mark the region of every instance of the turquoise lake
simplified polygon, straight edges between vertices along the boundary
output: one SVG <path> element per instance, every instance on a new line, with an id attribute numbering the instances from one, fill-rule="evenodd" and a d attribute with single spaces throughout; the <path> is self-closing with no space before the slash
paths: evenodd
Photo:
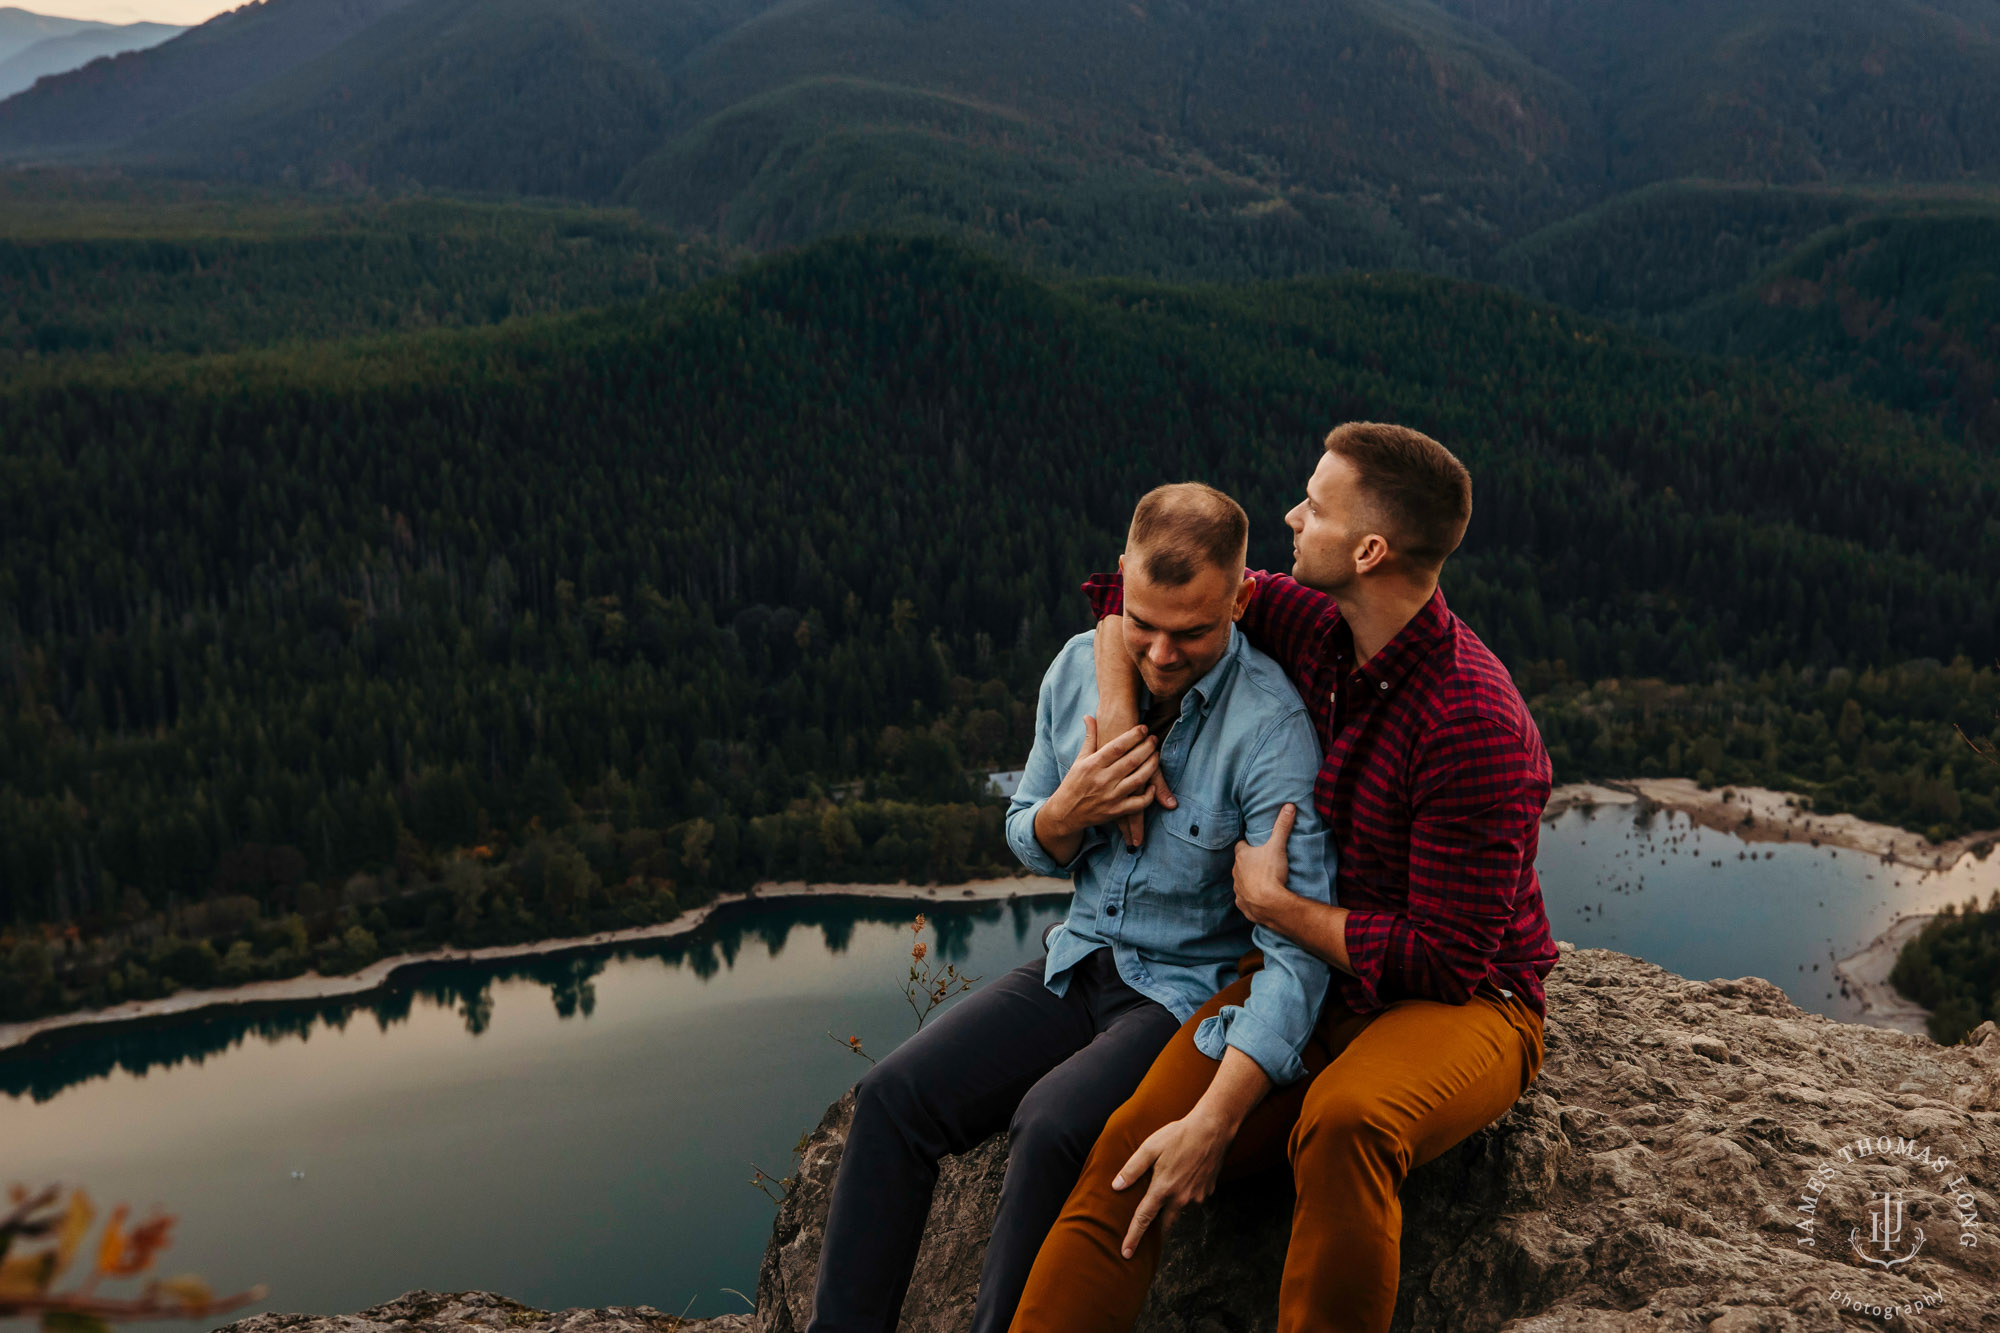
<path id="1" fill-rule="evenodd" d="M 1061 895 L 982 904 L 835 899 L 752 902 L 725 909 L 691 936 L 504 963 L 426 967 L 362 999 L 193 1015 L 78 1035 L 0 1057 L 0 1177 L 85 1186 L 99 1204 L 161 1205 L 180 1218 L 164 1272 L 199 1271 L 222 1290 L 267 1283 L 270 1299 L 245 1311 L 353 1312 L 411 1289 L 491 1289 L 539 1307 L 645 1304 L 698 1317 L 744 1309 L 754 1284 L 774 1205 L 750 1186 L 753 1163 L 782 1176 L 793 1144 L 866 1066 L 827 1035 L 857 1035 L 879 1056 L 915 1029 L 902 993 L 914 912 L 927 912 L 931 953 L 985 979 L 1040 953 L 1040 930 L 1065 910 Z M 1830 968 L 1905 912 L 1931 909 L 2000 888 L 2000 856 L 1933 874 L 1900 869 L 1852 852 L 1735 840 L 1663 812 L 1641 825 L 1629 808 L 1603 807 L 1545 824 L 1539 865 L 1557 938 L 1630 952 L 1694 978 L 1765 975 L 1814 1012 L 1855 1017 Z"/>

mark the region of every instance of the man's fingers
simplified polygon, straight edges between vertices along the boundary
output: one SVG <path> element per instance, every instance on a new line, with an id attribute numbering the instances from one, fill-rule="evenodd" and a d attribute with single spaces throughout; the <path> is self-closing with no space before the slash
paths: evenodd
<path id="1" fill-rule="evenodd" d="M 1143 794 L 1149 802 L 1152 796 L 1152 780 L 1159 767 L 1159 757 L 1156 751 L 1149 755 L 1130 773 L 1114 780 L 1112 790 L 1115 795 L 1122 798 L 1137 793 Z"/>
<path id="2" fill-rule="evenodd" d="M 1079 761 L 1097 750 L 1097 722 L 1094 716 L 1087 715 L 1084 721 L 1084 741 L 1078 756 Z"/>
<path id="3" fill-rule="evenodd" d="M 1163 808 L 1171 809 L 1177 808 L 1177 800 L 1170 789 L 1163 774 L 1156 776 L 1154 782 L 1154 795 Z"/>
<path id="4" fill-rule="evenodd" d="M 1105 758 L 1107 766 L 1114 761 L 1125 756 L 1143 741 L 1149 739 L 1151 733 L 1143 723 L 1134 726 L 1116 735 L 1107 737 L 1104 742 Z"/>
<path id="5" fill-rule="evenodd" d="M 1294 804 L 1288 803 L 1282 807 L 1275 820 L 1271 841 L 1281 846 L 1287 842 L 1295 822 L 1296 810 Z"/>
<path id="6" fill-rule="evenodd" d="M 1150 1189 L 1135 1213 L 1121 1247 L 1123 1258 L 1131 1258 L 1160 1206 L 1160 1193 L 1157 1185 Z"/>
<path id="7" fill-rule="evenodd" d="M 1143 843 L 1144 817 L 1143 810 L 1121 815 L 1118 822 L 1121 833 L 1127 846 L 1135 849 Z"/>
<path id="8" fill-rule="evenodd" d="M 1121 829 L 1127 819 L 1138 821 L 1141 829 L 1141 838 L 1128 842 L 1128 846 L 1138 846 L 1143 837 L 1143 813 L 1153 800 L 1149 790 L 1142 790 L 1134 794 L 1118 798 L 1111 807 L 1111 815 L 1121 821 Z"/>
<path id="9" fill-rule="evenodd" d="M 1138 743 L 1125 750 L 1114 758 L 1108 757 L 1104 767 L 1105 774 L 1115 780 L 1122 780 L 1150 761 L 1158 759 L 1159 746 L 1148 734 Z"/>
<path id="10" fill-rule="evenodd" d="M 1112 1184 L 1114 1190 L 1121 1190 L 1136 1182 L 1148 1172 L 1157 1158 L 1160 1151 L 1150 1135 L 1130 1157 L 1114 1178 Z"/>

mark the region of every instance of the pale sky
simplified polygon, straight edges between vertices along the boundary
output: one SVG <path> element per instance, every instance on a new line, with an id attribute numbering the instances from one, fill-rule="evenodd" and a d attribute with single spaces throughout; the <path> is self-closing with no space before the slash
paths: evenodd
<path id="1" fill-rule="evenodd" d="M 192 26 L 238 6 L 245 0 L 223 3 L 218 0 L 3 0 L 7 5 L 43 15 L 88 19 L 117 24 L 146 21 Z"/>

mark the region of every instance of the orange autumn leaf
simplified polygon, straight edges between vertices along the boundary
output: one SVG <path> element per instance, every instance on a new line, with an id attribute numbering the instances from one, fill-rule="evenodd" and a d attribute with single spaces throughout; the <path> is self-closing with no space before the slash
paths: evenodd
<path id="1" fill-rule="evenodd" d="M 136 1275 L 150 1267 L 157 1252 L 165 1247 L 174 1219 L 169 1215 L 157 1214 L 134 1227 L 128 1234 L 122 1227 L 129 1208 L 120 1203 L 107 1224 L 99 1246 L 98 1271 L 101 1275 L 117 1277 Z"/>
<path id="2" fill-rule="evenodd" d="M 80 1189 L 72 1192 L 68 1205 L 58 1229 L 52 1277 L 66 1269 L 85 1238 L 95 1214 L 87 1194 Z"/>
<path id="3" fill-rule="evenodd" d="M 97 1268 L 100 1273 L 109 1274 L 122 1258 L 125 1242 L 124 1221 L 129 1214 L 129 1205 L 121 1203 L 114 1208 L 100 1239 Z"/>

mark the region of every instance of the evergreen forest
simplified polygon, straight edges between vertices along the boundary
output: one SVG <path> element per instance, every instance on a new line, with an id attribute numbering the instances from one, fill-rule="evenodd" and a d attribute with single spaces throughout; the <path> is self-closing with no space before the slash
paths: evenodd
<path id="1" fill-rule="evenodd" d="M 1956 907 L 1947 907 L 1901 950 L 1888 978 L 1898 991 L 1933 1011 L 1926 1022 L 1930 1035 L 1940 1043 L 1951 1044 L 2000 1011 L 2000 891 L 1994 893 L 1982 909 L 1975 897 Z"/>
<path id="2" fill-rule="evenodd" d="M 295 215 L 239 217 L 230 243 L 101 233 L 105 254 L 163 256 L 131 284 L 21 230 L 10 281 L 89 334 L 15 356 L 0 395 L 0 1019 L 303 971 L 345 971 L 408 947 L 502 943 L 647 923 L 763 880 L 941 881 L 1013 871 L 984 773 L 1022 762 L 1042 665 L 1088 618 L 1077 582 L 1114 561 L 1132 500 L 1160 480 L 1201 477 L 1236 494 L 1253 517 L 1252 563 L 1286 560 L 1280 514 L 1294 502 L 1330 423 L 1397 419 L 1446 441 L 1475 473 L 1475 523 L 1444 584 L 1451 606 L 1515 668 L 1564 780 L 1654 772 L 1773 786 L 1941 839 L 2000 826 L 2000 769 L 1973 752 L 2000 741 L 2000 461 L 1934 413 L 1897 408 L 1781 360 L 1724 360 L 1495 287 L 1424 274 L 1355 272 L 1236 286 L 1044 275 L 947 238 L 841 237 L 746 265 L 628 217 L 432 204 L 386 220 L 373 204 L 325 249 Z M 558 292 L 538 275 L 579 235 L 585 257 Z M 190 199 L 188 235 L 208 235 L 212 197 Z M 301 306 L 297 337 L 273 336 L 273 308 Z M 129 303 L 90 315 L 89 290 Z"/>

